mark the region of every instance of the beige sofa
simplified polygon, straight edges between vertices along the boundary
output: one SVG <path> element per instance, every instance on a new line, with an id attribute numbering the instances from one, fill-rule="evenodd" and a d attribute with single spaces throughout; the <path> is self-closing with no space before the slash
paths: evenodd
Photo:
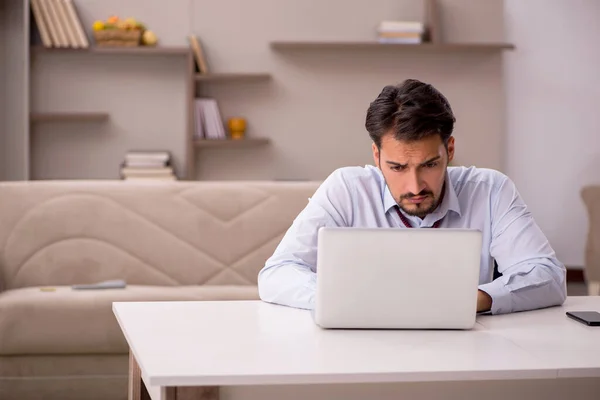
<path id="1" fill-rule="evenodd" d="M 600 185 L 585 186 L 581 191 L 581 195 L 587 210 L 588 218 L 588 228 L 585 251 L 585 276 L 588 289 L 588 294 L 596 296 L 600 294 Z"/>
<path id="2" fill-rule="evenodd" d="M 112 301 L 192 300 L 219 300 L 258 299 L 256 280 L 258 273 L 295 217 L 319 185 L 315 182 L 216 182 L 132 183 L 120 181 L 36 181 L 0 184 L 0 400 L 55 399 L 126 399 L 127 389 L 128 349 L 111 310 Z M 128 283 L 125 289 L 97 290 L 74 290 L 70 285 L 96 282 L 122 278 Z"/>

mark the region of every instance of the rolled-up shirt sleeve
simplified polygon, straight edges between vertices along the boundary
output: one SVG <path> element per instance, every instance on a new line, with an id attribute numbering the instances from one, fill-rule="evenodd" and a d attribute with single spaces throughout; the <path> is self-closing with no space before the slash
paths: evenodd
<path id="1" fill-rule="evenodd" d="M 536 309 L 562 304 L 566 298 L 566 268 L 557 258 L 555 253 L 548 241 L 524 203 L 514 184 L 508 177 L 491 194 L 491 229 L 492 237 L 490 253 L 498 265 L 498 271 L 503 275 L 490 283 L 480 285 L 479 289 L 489 294 L 492 299 L 491 314 L 499 314 Z"/>
<path id="2" fill-rule="evenodd" d="M 316 289 L 316 282 L 318 230 L 323 227 L 349 226 L 351 215 L 351 198 L 350 189 L 345 180 L 341 171 L 337 170 L 325 180 L 310 199 L 307 205 L 295 219 L 272 255 L 258 274 L 258 284 L 259 296 L 263 301 L 297 308 L 310 309 L 314 308 Z"/>

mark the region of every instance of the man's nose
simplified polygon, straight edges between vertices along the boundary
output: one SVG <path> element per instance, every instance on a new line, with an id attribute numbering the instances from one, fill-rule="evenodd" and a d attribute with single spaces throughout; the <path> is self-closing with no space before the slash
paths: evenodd
<path id="1" fill-rule="evenodd" d="M 423 183 L 418 173 L 416 172 L 411 172 L 410 175 L 407 190 L 415 195 L 418 195 L 423 189 Z"/>

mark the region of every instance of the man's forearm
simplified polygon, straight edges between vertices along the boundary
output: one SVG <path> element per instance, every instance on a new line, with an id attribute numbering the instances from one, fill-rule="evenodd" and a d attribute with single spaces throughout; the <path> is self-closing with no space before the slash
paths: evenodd
<path id="1" fill-rule="evenodd" d="M 480 285 L 479 289 L 489 294 L 492 300 L 491 311 L 495 314 L 499 314 L 537 309 L 562 304 L 566 298 L 565 271 L 559 267 L 543 265 L 537 265 L 533 267 L 524 265 L 519 268 L 507 272 L 501 277 L 487 284 Z"/>
<path id="2" fill-rule="evenodd" d="M 272 267 L 262 270 L 258 277 L 258 283 L 259 295 L 262 301 L 298 308 L 307 309 L 313 309 L 316 290 L 316 273 L 312 272 L 309 268 L 292 264 L 287 264 Z"/>

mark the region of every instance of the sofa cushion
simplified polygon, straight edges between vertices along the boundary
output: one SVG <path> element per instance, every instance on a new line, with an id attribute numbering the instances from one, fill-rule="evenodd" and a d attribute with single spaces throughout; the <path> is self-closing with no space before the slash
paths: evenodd
<path id="1" fill-rule="evenodd" d="M 127 400 L 128 374 L 128 354 L 113 355 L 106 354 L 104 355 L 86 355 L 0 356 L 0 399 L 6 400 Z"/>
<path id="2" fill-rule="evenodd" d="M 0 293 L 0 355 L 55 354 L 111 354 L 128 353 L 128 348 L 112 310 L 112 302 L 119 301 L 190 301 L 223 300 L 254 300 L 259 298 L 256 286 L 187 286 L 171 287 L 130 285 L 125 289 L 85 290 L 73 290 L 70 286 L 56 287 L 54 291 L 44 291 L 39 287 L 16 289 Z"/>
<path id="3" fill-rule="evenodd" d="M 2 382 L 2 378 L 15 378 L 34 377 L 38 379 L 91 376 L 106 376 L 127 377 L 128 373 L 129 354 L 78 354 L 74 355 L 36 355 L 0 356 L 0 382 Z M 0 399 L 5 400 L 1 395 Z"/>

